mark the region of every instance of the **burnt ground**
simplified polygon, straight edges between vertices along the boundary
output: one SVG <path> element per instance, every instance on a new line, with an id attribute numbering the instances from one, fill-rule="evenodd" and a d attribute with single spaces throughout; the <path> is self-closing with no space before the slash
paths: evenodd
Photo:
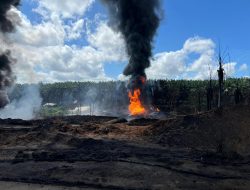
<path id="1" fill-rule="evenodd" d="M 112 189 L 116 190 L 131 189 L 152 189 L 167 190 L 195 189 L 204 190 L 243 189 L 250 190 L 250 108 L 246 106 L 239 106 L 194 115 L 180 116 L 160 120 L 150 119 L 135 119 L 128 122 L 124 119 L 111 117 L 78 116 L 66 117 L 59 117 L 42 120 L 27 121 L 17 120 L 0 120 L 0 189 L 39 189 L 60 189 Z M 36 184 L 42 184 L 39 188 Z"/>

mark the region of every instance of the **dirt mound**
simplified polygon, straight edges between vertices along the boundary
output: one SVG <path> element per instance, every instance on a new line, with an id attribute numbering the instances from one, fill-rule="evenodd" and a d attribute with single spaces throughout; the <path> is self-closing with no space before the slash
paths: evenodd
<path id="1" fill-rule="evenodd" d="M 157 122 L 145 130 L 144 134 L 150 138 L 155 142 L 164 146 L 177 147 L 182 147 L 199 149 L 206 150 L 211 150 L 219 152 L 229 152 L 233 151 L 243 155 L 247 155 L 250 154 L 250 116 L 250 110 L 249 106 L 237 106 L 235 107 L 225 108 L 221 110 L 216 110 L 206 113 L 194 115 L 183 116 L 172 119 L 160 121 Z"/>

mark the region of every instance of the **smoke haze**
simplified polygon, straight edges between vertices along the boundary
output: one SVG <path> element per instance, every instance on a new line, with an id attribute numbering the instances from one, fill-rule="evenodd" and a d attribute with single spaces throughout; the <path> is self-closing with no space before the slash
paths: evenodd
<path id="1" fill-rule="evenodd" d="M 29 85 L 22 90 L 20 99 L 16 99 L 14 100 L 4 108 L 5 109 L 0 110 L 0 118 L 5 119 L 9 118 L 16 119 L 21 119 L 28 120 L 33 119 L 40 110 L 41 105 L 42 103 L 42 99 L 40 96 L 39 86 L 37 85 Z"/>

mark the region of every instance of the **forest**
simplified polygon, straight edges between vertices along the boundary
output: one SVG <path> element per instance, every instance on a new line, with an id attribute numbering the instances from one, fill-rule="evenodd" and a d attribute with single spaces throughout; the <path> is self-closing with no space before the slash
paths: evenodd
<path id="1" fill-rule="evenodd" d="M 158 108 L 163 112 L 177 112 L 181 114 L 187 114 L 210 110 L 216 108 L 218 104 L 218 98 L 219 88 L 217 80 L 148 80 L 146 85 L 143 90 L 144 102 L 148 105 L 152 105 Z M 55 104 L 66 109 L 74 108 L 78 106 L 89 105 L 94 105 L 102 110 L 106 110 L 117 113 L 122 112 L 127 109 L 127 105 L 129 104 L 127 83 L 122 81 L 110 81 L 108 82 L 70 82 L 47 84 L 41 83 L 35 86 L 39 87 L 42 100 L 43 100 L 42 104 L 51 103 Z M 230 78 L 225 80 L 223 86 L 223 105 L 228 106 L 238 104 L 250 105 L 250 78 Z M 10 99 L 12 100 L 20 98 L 24 89 L 32 84 L 17 84 L 10 94 Z"/>

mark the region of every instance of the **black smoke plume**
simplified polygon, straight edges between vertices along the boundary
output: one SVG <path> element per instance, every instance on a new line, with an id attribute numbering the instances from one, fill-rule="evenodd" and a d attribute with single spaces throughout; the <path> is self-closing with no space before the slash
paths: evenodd
<path id="1" fill-rule="evenodd" d="M 0 55 L 0 91 L 0 108 L 4 107 L 5 106 L 9 103 L 9 101 L 7 93 L 6 88 L 11 86 L 13 84 L 14 80 L 14 78 L 12 74 L 12 70 L 11 68 L 12 64 L 14 61 L 10 56 L 10 51 L 6 51 L 4 54 Z"/>
<path id="2" fill-rule="evenodd" d="M 1 0 L 0 3 L 0 29 L 3 33 L 12 32 L 14 30 L 14 26 L 12 22 L 8 19 L 7 14 L 8 10 L 10 10 L 11 6 L 15 6 L 15 7 L 19 6 L 20 2 L 20 0 Z"/>
<path id="3" fill-rule="evenodd" d="M 6 106 L 9 102 L 7 91 L 8 87 L 12 86 L 14 79 L 12 71 L 12 65 L 14 61 L 11 57 L 11 53 L 8 49 L 7 51 L 0 51 L 0 108 L 2 108 Z M 16 7 L 20 4 L 20 0 L 0 0 L 0 33 L 2 33 L 4 37 L 6 33 L 9 33 L 14 31 L 15 27 L 11 20 L 8 17 L 7 13 L 10 9 L 12 5 Z"/>
<path id="4" fill-rule="evenodd" d="M 129 58 L 129 63 L 125 69 L 123 74 L 127 76 L 131 75 L 132 77 L 141 76 L 146 76 L 145 71 L 150 65 L 150 59 L 152 55 L 152 45 L 153 39 L 155 35 L 160 22 L 160 0 L 103 0 L 104 3 L 108 5 L 111 15 L 111 21 L 112 25 L 122 33 L 124 37 L 126 43 L 126 47 Z"/>

